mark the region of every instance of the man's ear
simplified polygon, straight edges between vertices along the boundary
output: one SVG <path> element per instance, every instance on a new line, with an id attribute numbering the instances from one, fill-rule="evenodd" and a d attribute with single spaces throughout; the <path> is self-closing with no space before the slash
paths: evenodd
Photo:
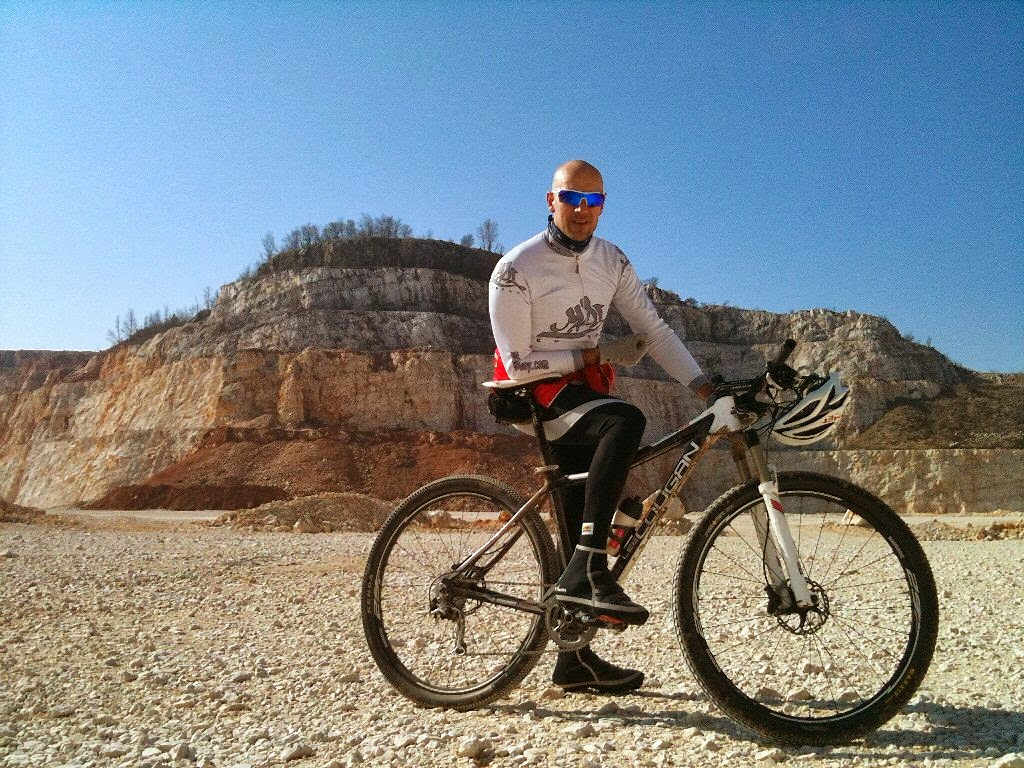
<path id="1" fill-rule="evenodd" d="M 548 191 L 546 197 L 549 211 L 554 212 L 554 205 L 555 195 L 552 191 Z"/>

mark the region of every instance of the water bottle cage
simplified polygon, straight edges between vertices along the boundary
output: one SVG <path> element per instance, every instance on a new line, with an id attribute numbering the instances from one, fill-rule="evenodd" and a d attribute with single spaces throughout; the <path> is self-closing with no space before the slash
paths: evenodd
<path id="1" fill-rule="evenodd" d="M 643 506 L 637 497 L 627 497 L 621 501 L 612 521 L 607 547 L 608 553 L 614 556 L 618 554 L 630 539 L 643 514 Z"/>

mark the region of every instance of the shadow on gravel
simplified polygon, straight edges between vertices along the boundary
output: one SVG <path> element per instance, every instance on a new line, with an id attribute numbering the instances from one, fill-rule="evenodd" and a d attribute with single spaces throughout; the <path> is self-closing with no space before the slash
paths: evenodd
<path id="1" fill-rule="evenodd" d="M 898 717 L 903 727 L 893 728 L 894 720 L 853 745 L 812 749 L 830 759 L 847 759 L 858 762 L 868 759 L 890 760 L 894 758 L 916 761 L 926 756 L 934 760 L 978 759 L 1017 751 L 1016 740 L 1024 731 L 1024 712 L 978 707 L 962 707 L 928 702 L 907 706 Z M 628 697 L 636 704 L 622 706 L 619 711 L 600 716 L 618 719 L 628 725 L 684 728 L 695 727 L 706 733 L 714 732 L 735 740 L 770 746 L 776 745 L 718 713 L 693 712 L 684 703 L 700 699 L 687 694 L 669 694 L 643 690 Z M 535 712 L 540 717 L 552 715 L 568 721 L 593 721 L 604 697 L 586 696 L 577 702 L 571 697 L 537 705 Z M 498 711 L 521 712 L 520 707 L 494 707 Z M 811 748 L 790 748 L 786 751 L 808 752 Z"/>
<path id="2" fill-rule="evenodd" d="M 1019 734 L 1024 733 L 1024 712 L 973 706 L 959 706 L 926 702 L 906 706 L 903 711 L 903 718 L 910 716 L 914 720 L 901 729 L 890 728 L 890 723 L 865 738 L 863 747 L 906 747 L 919 756 L 921 748 L 927 748 L 931 759 L 979 758 L 985 756 L 987 750 L 992 749 L 1000 755 L 1017 750 L 1016 743 Z"/>
<path id="3" fill-rule="evenodd" d="M 686 704 L 698 699 L 692 695 L 681 693 L 670 694 L 651 691 L 641 691 L 618 696 L 600 696 L 596 694 L 575 694 L 550 702 L 540 702 L 532 709 L 538 717 L 555 716 L 564 721 L 593 722 L 597 719 L 604 718 L 619 720 L 628 725 L 671 727 L 681 729 L 695 727 L 705 732 L 714 732 L 738 740 L 761 744 L 769 744 L 766 740 L 742 727 L 724 715 L 695 711 Z M 497 712 L 521 714 L 524 709 L 520 706 L 491 706 Z M 597 710 L 612 699 L 619 703 L 619 710 L 598 714 Z"/>

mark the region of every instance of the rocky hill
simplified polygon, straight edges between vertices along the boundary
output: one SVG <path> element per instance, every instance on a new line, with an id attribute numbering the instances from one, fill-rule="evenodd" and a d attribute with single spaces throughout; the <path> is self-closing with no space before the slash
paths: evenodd
<path id="1" fill-rule="evenodd" d="M 89 501 L 102 505 L 227 507 L 321 491 L 355 491 L 393 500 L 431 478 L 457 470 L 485 471 L 522 484 L 529 479 L 524 465 L 536 463 L 532 442 L 491 421 L 479 383 L 489 378 L 493 343 L 487 316 L 486 281 L 497 256 L 447 243 L 410 239 L 337 241 L 280 256 L 251 278 L 223 286 L 215 306 L 201 318 L 137 343 L 95 354 L 63 352 L 0 352 L 0 499 L 47 508 Z M 934 349 L 905 340 L 887 320 L 869 315 L 818 310 L 781 314 L 683 302 L 671 291 L 648 289 L 659 310 L 707 370 L 734 377 L 754 374 L 787 336 L 800 341 L 792 363 L 819 371 L 841 369 L 856 393 L 835 440 L 812 451 L 775 453 L 778 466 L 814 466 L 848 475 L 880 492 L 899 509 L 918 511 L 986 510 L 1020 506 L 1023 495 L 1020 382 L 988 380 L 956 366 Z M 649 439 L 689 420 L 699 403 L 648 361 L 621 378 L 621 391 L 649 414 Z M 686 492 L 689 506 L 701 506 L 734 480 L 727 454 L 715 452 L 703 477 Z M 973 408 L 970 424 L 946 414 L 951 404 L 981 401 L 999 406 Z M 634 481 L 639 488 L 652 484 L 661 467 L 647 466 Z M 626 332 L 620 320 L 612 318 L 610 332 Z M 935 414 L 911 423 L 903 414 Z"/>

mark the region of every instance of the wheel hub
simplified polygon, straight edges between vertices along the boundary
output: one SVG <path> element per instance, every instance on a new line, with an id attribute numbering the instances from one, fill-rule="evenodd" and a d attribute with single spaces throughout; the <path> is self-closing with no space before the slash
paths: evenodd
<path id="1" fill-rule="evenodd" d="M 791 590 L 787 590 L 787 594 L 782 598 L 772 589 L 768 588 L 769 601 L 768 613 L 775 616 L 780 627 L 795 635 L 808 635 L 818 633 L 829 620 L 831 614 L 829 597 L 823 586 L 812 580 L 806 578 L 806 584 L 811 596 L 812 607 L 796 607 Z"/>
<path id="2" fill-rule="evenodd" d="M 447 584 L 444 580 L 438 579 L 431 584 L 428 595 L 428 612 L 437 619 L 454 620 L 462 615 L 465 599 L 454 596 L 449 589 Z"/>

